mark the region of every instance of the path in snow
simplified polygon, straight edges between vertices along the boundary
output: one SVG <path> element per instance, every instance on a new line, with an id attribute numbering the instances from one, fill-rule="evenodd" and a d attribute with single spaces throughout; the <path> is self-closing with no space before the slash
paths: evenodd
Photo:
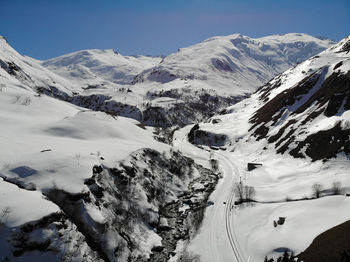
<path id="1" fill-rule="evenodd" d="M 218 159 L 223 171 L 223 178 L 219 181 L 215 190 L 211 195 L 209 199 L 215 205 L 208 206 L 205 212 L 205 216 L 200 229 L 196 236 L 191 242 L 188 248 L 189 251 L 201 255 L 201 261 L 206 262 L 214 261 L 218 262 L 233 261 L 241 262 L 246 261 L 245 256 L 240 247 L 235 234 L 233 224 L 233 215 L 232 215 L 234 203 L 234 183 L 239 180 L 239 174 L 238 169 L 235 165 L 230 152 L 213 152 Z M 174 146 L 181 148 L 182 152 L 189 155 L 197 161 L 203 162 L 205 158 L 209 159 L 210 154 L 204 150 L 197 147 L 189 143 L 186 139 L 190 126 L 177 131 L 174 136 Z"/>

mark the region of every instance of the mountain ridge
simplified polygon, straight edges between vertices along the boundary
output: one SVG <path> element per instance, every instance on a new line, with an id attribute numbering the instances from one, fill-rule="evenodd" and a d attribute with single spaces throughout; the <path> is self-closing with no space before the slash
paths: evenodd
<path id="1" fill-rule="evenodd" d="M 344 193 L 349 191 L 350 83 L 349 37 L 321 52 L 315 54 L 318 44 L 294 40 L 310 36 L 290 34 L 285 37 L 285 45 L 273 35 L 262 41 L 239 35 L 217 38 L 186 48 L 167 58 L 125 57 L 112 50 L 84 50 L 58 60 L 54 70 L 41 66 L 43 62 L 21 55 L 0 38 L 0 120 L 2 124 L 0 140 L 0 186 L 3 197 L 0 203 L 0 253 L 5 259 L 39 261 L 155 261 L 197 260 L 212 261 L 230 261 L 234 256 L 259 262 L 266 256 L 278 256 L 279 250 L 303 251 L 318 234 L 349 219 L 350 199 Z M 258 88 L 257 76 L 264 78 L 274 76 Z M 163 70 L 153 79 L 146 79 L 159 68 Z M 298 64 L 299 54 L 312 56 Z M 237 187 L 246 191 L 240 200 Z M 131 61 L 130 66 L 116 67 L 116 60 L 120 65 Z M 319 185 L 319 192 L 313 193 L 314 185 Z M 276 66 L 274 73 L 266 70 Z M 238 72 L 242 77 L 233 81 Z M 252 163 L 257 169 L 248 170 Z M 127 74 L 113 76 L 117 72 Z"/>
<path id="2" fill-rule="evenodd" d="M 293 56 L 306 55 L 312 55 L 329 45 L 329 41 L 320 40 L 304 34 L 292 34 L 281 36 L 273 36 L 262 42 L 238 34 L 229 36 L 206 40 L 199 44 L 182 49 L 177 53 L 166 57 L 124 56 L 110 49 L 106 50 L 95 49 L 78 51 L 45 61 L 40 61 L 20 55 L 4 42 L 2 54 L 7 52 L 9 56 L 3 59 L 17 66 L 18 76 L 14 69 L 11 76 L 34 90 L 71 102 L 79 106 L 133 118 L 148 125 L 168 127 L 178 125 L 183 126 L 189 123 L 203 120 L 220 111 L 226 107 L 246 97 L 260 85 L 285 68 L 295 64 Z M 142 81 L 149 72 L 158 73 L 164 76 L 166 81 L 158 82 L 157 75 L 153 81 Z M 299 42 L 296 47 L 292 42 L 296 39 L 307 42 Z M 293 58 L 289 62 L 283 57 L 287 55 Z M 272 70 L 277 64 L 281 64 L 279 68 Z M 4 61 L 3 68 L 8 67 Z M 244 56 L 243 60 L 237 59 Z M 280 43 L 284 41 L 288 44 Z"/>

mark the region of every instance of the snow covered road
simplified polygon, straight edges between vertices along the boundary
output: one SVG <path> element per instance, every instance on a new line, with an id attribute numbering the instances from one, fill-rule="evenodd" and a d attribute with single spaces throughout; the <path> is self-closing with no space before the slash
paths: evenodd
<path id="1" fill-rule="evenodd" d="M 220 164 L 223 177 L 218 183 L 215 190 L 208 199 L 215 204 L 207 207 L 201 228 L 194 239 L 190 243 L 188 250 L 196 254 L 200 254 L 201 261 L 205 262 L 214 261 L 218 262 L 235 261 L 240 262 L 247 261 L 246 257 L 239 244 L 234 229 L 233 222 L 235 209 L 234 206 L 234 183 L 239 181 L 240 177 L 238 170 L 231 152 L 219 152 L 213 151 L 215 158 L 217 158 Z M 176 132 L 174 138 L 174 146 L 181 148 L 182 151 L 190 155 L 197 161 L 202 162 L 209 159 L 210 155 L 207 151 L 194 146 L 187 141 L 186 137 L 188 127 Z"/>
<path id="2" fill-rule="evenodd" d="M 235 198 L 234 186 L 231 182 L 231 187 L 227 199 L 225 207 L 225 223 L 227 236 L 229 240 L 231 248 L 237 261 L 240 262 L 246 261 L 245 260 L 243 253 L 240 249 L 238 241 L 236 236 L 234 230 L 232 223 L 233 216 L 231 214 L 235 208 L 234 206 Z M 230 176 L 234 178 L 234 183 L 238 182 L 239 174 L 237 167 L 232 163 L 231 159 L 223 154 L 218 153 L 215 155 L 221 155 L 220 159 L 221 163 L 225 165 L 225 176 Z"/>
<path id="3" fill-rule="evenodd" d="M 218 184 L 216 189 L 209 199 L 214 202 L 214 205 L 207 208 L 201 228 L 198 234 L 190 244 L 189 250 L 197 254 L 201 254 L 201 261 L 205 262 L 206 261 L 234 261 L 241 262 L 246 261 L 244 252 L 241 249 L 233 227 L 234 211 L 235 213 L 234 202 L 234 183 L 239 181 L 239 173 L 230 154 L 225 152 L 226 153 L 215 153 L 222 167 L 223 175 L 223 179 Z"/>

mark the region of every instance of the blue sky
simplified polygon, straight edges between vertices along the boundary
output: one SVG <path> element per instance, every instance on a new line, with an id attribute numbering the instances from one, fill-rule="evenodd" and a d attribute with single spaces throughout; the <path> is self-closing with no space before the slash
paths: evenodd
<path id="1" fill-rule="evenodd" d="M 40 59 L 46 59 L 74 51 L 93 48 L 106 49 L 113 49 L 123 54 L 147 54 L 151 55 L 168 54 L 174 52 L 179 48 L 194 44 L 212 36 L 238 33 L 254 37 L 292 32 L 300 32 L 318 36 L 326 36 L 336 40 L 340 40 L 350 33 L 350 0 L 344 0 L 233 0 L 87 0 L 0 0 L 0 34 L 6 37 L 14 48 L 21 53 Z"/>

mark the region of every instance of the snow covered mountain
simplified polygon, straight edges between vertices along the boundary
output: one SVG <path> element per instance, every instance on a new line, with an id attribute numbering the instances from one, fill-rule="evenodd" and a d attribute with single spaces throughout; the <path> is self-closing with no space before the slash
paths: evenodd
<path id="1" fill-rule="evenodd" d="M 143 71 L 154 66 L 160 62 L 162 58 L 160 57 L 144 56 L 139 55 L 137 56 L 124 56 L 112 50 L 99 50 L 88 50 L 80 51 L 68 54 L 42 62 L 42 65 L 68 79 L 81 85 L 90 85 L 107 84 L 110 82 L 120 84 L 130 84 L 134 77 Z"/>
<path id="2" fill-rule="evenodd" d="M 155 140 L 152 128 L 147 128 L 135 120 L 84 109 L 67 102 L 40 93 L 17 80 L 1 77 L 0 102 L 0 119 L 1 125 L 0 146 L 0 237 L 0 260 L 21 261 L 155 261 L 165 260 L 175 249 L 178 240 L 190 238 L 195 233 L 195 225 L 199 226 L 202 211 L 206 205 L 206 200 L 214 188 L 219 176 L 209 168 L 209 162 L 204 166 L 185 156 L 170 146 Z M 0 68 L 1 76 L 8 74 L 5 68 Z M 15 77 L 19 76 L 22 69 L 16 69 Z M 161 242 L 162 238 L 169 239 L 167 243 Z M 25 68 L 26 72 L 30 72 L 31 68 Z"/>
<path id="3" fill-rule="evenodd" d="M 63 94 L 67 95 L 71 95 L 80 89 L 70 81 L 58 75 L 42 66 L 36 60 L 26 56 L 21 55 L 11 47 L 5 38 L 0 36 L 0 75 L 2 84 L 7 84 L 7 82 L 19 86 L 24 87 L 22 88 L 35 90 L 39 92 L 44 90 L 58 96 Z"/>
<path id="4" fill-rule="evenodd" d="M 327 235 L 332 235 L 337 226 L 349 220 L 350 216 L 344 211 L 350 206 L 350 200 L 348 196 L 350 181 L 349 171 L 350 147 L 350 36 L 330 48 L 288 70 L 276 77 L 260 88 L 250 97 L 229 108 L 221 115 L 214 116 L 206 122 L 187 128 L 189 140 L 197 145 L 219 150 L 222 163 L 235 169 L 235 178 L 224 178 L 224 183 L 216 189 L 221 192 L 234 190 L 225 183 L 237 183 L 255 189 L 254 205 L 240 204 L 233 213 L 226 213 L 230 218 L 232 230 L 237 247 L 233 249 L 238 255 L 237 261 L 245 261 L 241 257 L 255 261 L 263 261 L 265 256 L 274 257 L 281 256 L 284 251 L 293 251 L 295 256 L 304 251 L 299 257 L 305 261 L 325 255 L 324 261 L 341 261 L 349 250 L 340 245 L 318 246 L 321 242 L 327 241 L 323 233 L 310 249 L 306 249 L 318 235 L 327 231 Z M 224 223 L 225 212 L 222 207 L 222 214 L 218 216 L 219 210 L 209 214 L 204 221 L 203 232 L 191 243 L 191 250 L 201 255 L 202 261 L 224 261 L 229 258 L 221 255 L 227 242 L 220 240 L 219 233 L 216 237 L 219 242 L 213 253 L 200 247 L 209 244 L 206 239 L 213 234 L 210 228 L 211 223 Z M 213 201 L 231 201 L 218 195 Z M 257 163 L 253 172 L 247 165 Z M 287 219 L 281 224 L 277 223 L 280 217 Z"/>
<path id="5" fill-rule="evenodd" d="M 4 38 L 0 39 L 0 185 L 0 259 L 7 261 L 183 261 L 263 261 L 265 256 L 278 256 L 281 251 L 290 250 L 298 254 L 306 249 L 317 235 L 349 219 L 350 199 L 343 194 L 349 191 L 350 180 L 349 173 L 349 37 L 328 49 L 332 42 L 301 34 L 288 34 L 255 39 L 237 35 L 213 38 L 164 58 L 139 56 L 126 57 L 109 50 L 92 50 L 80 51 L 47 61 L 40 61 L 18 54 Z M 237 199 L 233 184 L 256 192 L 254 199 Z M 168 130 L 151 126 L 182 126 L 201 120 L 206 122 Z M 249 162 L 263 164 L 252 171 L 246 171 Z M 322 186 L 316 197 L 312 188 L 316 183 Z M 255 90 L 262 85 L 254 94 L 240 102 L 248 93 Z M 336 184 L 341 195 L 333 196 L 334 188 Z M 286 218 L 283 225 L 277 224 L 279 217 Z"/>
<path id="6" fill-rule="evenodd" d="M 339 153 L 349 154 L 348 136 L 349 122 L 348 110 L 350 109 L 349 85 L 350 81 L 349 74 L 350 67 L 349 46 L 349 36 L 332 47 L 286 71 L 273 79 L 259 89 L 249 98 L 237 105 L 238 109 L 243 104 L 250 108 L 249 127 L 247 134 L 258 141 L 263 140 L 268 142 L 268 146 L 274 146 L 278 153 L 288 152 L 295 157 L 311 157 L 312 160 L 327 159 L 334 157 Z M 325 143 L 331 144 L 328 150 L 319 150 Z M 227 115 L 236 110 L 235 106 L 226 110 Z M 214 120 L 215 130 L 221 124 Z M 200 131 L 193 134 L 206 135 Z M 231 142 L 227 140 L 222 144 Z M 324 130 L 329 130 L 325 134 Z"/>
<path id="7" fill-rule="evenodd" d="M 309 157 L 313 160 L 328 159 L 340 153 L 350 154 L 350 143 L 349 139 L 350 131 L 350 60 L 349 52 L 350 38 L 346 38 L 337 45 L 306 61 L 276 78 L 258 91 L 259 99 L 265 104 L 256 111 L 249 122 L 254 124 L 251 128 L 257 139 L 268 138 L 269 143 L 274 143 L 277 152 L 282 153 L 286 151 L 296 157 Z M 327 150 L 322 150 L 325 144 L 329 144 Z"/>
<path id="8" fill-rule="evenodd" d="M 278 74 L 333 45 L 335 43 L 328 39 L 319 39 L 306 34 L 297 34 L 275 35 L 255 39 L 242 35 L 237 34 L 221 37 L 213 37 L 193 46 L 179 49 L 179 51 L 164 58 L 159 65 L 149 69 L 137 76 L 133 83 L 147 81 L 155 81 L 165 83 L 169 82 L 175 79 L 200 80 L 204 80 L 220 91 L 224 91 L 230 94 L 239 95 L 246 93 L 252 93 L 258 87 L 264 84 L 273 77 Z"/>
<path id="9" fill-rule="evenodd" d="M 39 92 L 54 96 L 82 107 L 106 112 L 135 119 L 147 125 L 169 127 L 177 125 L 182 126 L 193 122 L 202 121 L 226 107 L 246 97 L 258 87 L 273 76 L 298 62 L 315 54 L 331 45 L 333 41 L 325 39 L 320 39 L 303 34 L 288 34 L 255 39 L 239 35 L 211 38 L 197 45 L 182 49 L 176 53 L 164 58 L 141 56 L 123 56 L 111 50 L 91 50 L 79 51 L 46 61 L 39 61 L 20 55 L 2 38 L 0 42 L 1 50 L 1 67 L 6 71 L 1 73 L 6 79 L 10 79 Z M 155 71 L 164 73 L 156 77 L 151 76 Z M 151 81 L 143 81 L 146 79 L 155 80 Z"/>
<path id="10" fill-rule="evenodd" d="M 335 43 L 330 40 L 317 38 L 304 34 L 286 34 L 254 39 L 240 35 L 234 35 L 223 37 L 217 37 L 206 40 L 199 44 L 185 48 L 164 58 L 139 56 L 135 57 L 123 56 L 111 50 L 89 50 L 81 51 L 44 61 L 41 64 L 63 77 L 67 78 L 82 89 L 77 97 L 72 99 L 75 104 L 97 110 L 111 112 L 115 114 L 133 118 L 148 125 L 167 127 L 177 125 L 183 126 L 193 122 L 202 121 L 226 107 L 246 97 L 274 76 L 299 62 L 316 54 Z"/>
<path id="11" fill-rule="evenodd" d="M 77 93 L 84 89 L 41 66 L 37 61 L 20 55 L 1 38 L 0 97 L 1 146 L 0 155 L 0 254 L 1 260 L 20 261 L 155 261 L 166 260 L 175 249 L 178 241 L 192 237 L 199 226 L 208 196 L 212 192 L 219 177 L 216 170 L 212 170 L 208 161 L 199 164 L 168 145 L 154 140 L 154 130 L 133 119 L 94 111 L 74 105 L 73 98 L 77 99 Z"/>

